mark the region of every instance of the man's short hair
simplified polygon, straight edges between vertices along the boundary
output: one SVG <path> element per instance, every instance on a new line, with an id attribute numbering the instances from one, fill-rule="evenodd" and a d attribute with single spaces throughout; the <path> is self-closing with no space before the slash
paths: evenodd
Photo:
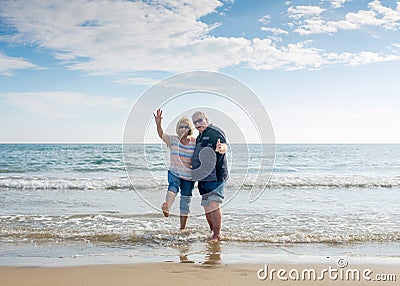
<path id="1" fill-rule="evenodd" d="M 192 120 L 194 117 L 198 117 L 198 116 L 204 119 L 208 122 L 208 119 L 205 113 L 200 111 L 197 111 L 193 113 L 192 116 Z"/>

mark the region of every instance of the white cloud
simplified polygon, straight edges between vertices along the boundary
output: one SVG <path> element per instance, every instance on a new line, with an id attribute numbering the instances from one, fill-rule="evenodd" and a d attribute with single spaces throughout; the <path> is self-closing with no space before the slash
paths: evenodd
<path id="1" fill-rule="evenodd" d="M 128 78 L 117 80 L 115 82 L 120 84 L 131 85 L 138 85 L 149 86 L 154 84 L 160 81 L 152 78 L 138 77 L 128 77 Z"/>
<path id="2" fill-rule="evenodd" d="M 322 8 L 318 6 L 292 6 L 287 9 L 290 18 L 299 20 L 297 19 L 312 17 L 319 16 L 325 9 Z"/>
<path id="3" fill-rule="evenodd" d="M 331 1 L 331 6 L 334 8 L 339 8 L 343 6 L 344 4 L 345 3 L 349 1 L 347 0 L 331 0 L 330 3 Z"/>
<path id="4" fill-rule="evenodd" d="M 304 69 L 318 69 L 327 65 L 340 63 L 350 65 L 361 64 L 381 60 L 395 60 L 395 57 L 378 55 L 374 57 L 370 54 L 340 55 L 307 46 L 309 42 L 292 43 L 283 45 L 271 39 L 246 39 L 242 37 L 212 37 L 209 32 L 220 24 L 207 24 L 200 21 L 202 17 L 216 12 L 223 4 L 216 0 L 197 1 L 193 0 L 179 1 L 168 0 L 132 1 L 113 0 L 93 1 L 84 0 L 54 1 L 50 5 L 45 1 L 38 0 L 24 1 L 4 1 L 0 7 L 0 16 L 14 25 L 18 33 L 10 38 L 15 42 L 35 44 L 53 52 L 55 57 L 71 69 L 84 71 L 90 74 L 113 74 L 136 71 L 159 71 L 176 72 L 202 69 L 215 71 L 225 67 L 236 66 L 244 66 L 255 69 L 283 69 L 287 70 Z M 334 32 L 340 29 L 354 29 L 364 25 L 384 25 L 385 20 L 374 17 L 379 13 L 385 13 L 387 20 L 396 18 L 377 4 L 375 0 L 373 10 L 347 14 L 345 21 L 327 22 L 321 19 L 321 14 L 325 10 L 317 6 L 292 6 L 287 9 L 289 16 L 298 26 L 295 31 L 303 35 Z M 150 84 L 151 80 L 140 78 L 129 78 L 120 83 Z M 278 34 L 287 34 L 288 32 L 279 28 L 263 27 L 262 30 Z M 269 16 L 264 16 L 262 21 L 268 21 Z"/>
<path id="5" fill-rule="evenodd" d="M 206 64 L 197 67 L 192 61 L 198 62 L 197 58 L 207 58 L 207 52 L 200 51 L 200 54 L 191 54 L 192 42 L 206 40 L 208 33 L 217 25 L 207 25 L 197 19 L 214 12 L 222 3 L 216 0 L 196 1 L 190 1 L 154 0 L 149 2 L 113 1 L 89 1 L 83 0 L 61 1 L 53 1 L 51 6 L 46 1 L 36 0 L 29 1 L 7 1 L 1 5 L 0 10 L 3 17 L 11 22 L 19 32 L 13 39 L 14 41 L 35 43 L 40 46 L 53 50 L 56 58 L 62 61 L 72 69 L 83 70 L 92 74 L 103 73 L 115 73 L 123 71 L 159 70 L 180 71 L 192 68 L 207 68 Z M 219 39 L 207 40 L 219 49 L 225 49 L 225 45 L 218 47 Z M 218 67 L 218 62 L 213 65 Z"/>
<path id="6" fill-rule="evenodd" d="M 359 52 L 361 53 L 353 54 L 349 53 L 345 53 L 338 55 L 338 62 L 342 62 L 346 65 L 351 66 L 355 66 L 369 64 L 380 62 L 393 61 L 398 61 L 400 60 L 400 56 L 396 55 L 389 55 L 387 56 L 376 53 L 370 52 Z"/>
<path id="7" fill-rule="evenodd" d="M 258 22 L 260 22 L 265 25 L 269 23 L 270 23 L 270 21 L 271 17 L 268 15 L 263 16 L 262 18 L 258 19 Z"/>
<path id="8" fill-rule="evenodd" d="M 268 70 L 279 69 L 295 70 L 300 69 L 314 69 L 319 68 L 323 65 L 327 64 L 322 51 L 314 48 L 309 48 L 306 46 L 309 42 L 302 42 L 294 44 L 290 44 L 286 47 L 280 48 L 274 46 L 271 40 L 267 39 L 254 39 L 254 55 L 249 61 L 250 67 L 256 70 L 260 70 L 264 69 Z"/>
<path id="9" fill-rule="evenodd" d="M 378 26 L 382 25 L 386 22 L 382 19 L 378 19 L 376 14 L 375 12 L 370 10 L 370 11 L 361 10 L 356 13 L 350 13 L 346 14 L 345 18 L 348 23 L 354 24 L 358 27 L 370 25 L 373 26 Z"/>
<path id="10" fill-rule="evenodd" d="M 369 7 L 375 11 L 382 17 L 381 19 L 383 22 L 383 27 L 390 30 L 394 30 L 399 28 L 400 26 L 400 1 L 397 2 L 397 5 L 396 10 L 392 9 L 391 8 L 382 6 L 381 2 L 377 0 L 372 1 L 374 2 L 369 3 Z"/>
<path id="11" fill-rule="evenodd" d="M 296 29 L 293 31 L 298 33 L 301 35 L 306 35 L 322 33 L 327 33 L 336 32 L 337 30 L 338 29 L 330 25 L 327 25 L 322 19 L 318 18 L 314 18 L 312 19 L 304 20 L 303 24 L 301 25 Z"/>
<path id="12" fill-rule="evenodd" d="M 324 33 L 334 33 L 340 30 L 354 30 L 369 26 L 375 26 L 390 30 L 394 30 L 400 28 L 400 0 L 397 4 L 396 10 L 384 6 L 377 0 L 372 1 L 374 2 L 370 2 L 368 6 L 371 10 L 360 10 L 356 12 L 348 12 L 343 20 L 335 21 L 327 21 L 322 19 L 319 14 L 306 14 L 308 15 L 307 19 L 301 19 L 305 16 L 298 17 L 294 17 L 295 20 L 298 20 L 296 24 L 297 28 L 293 30 L 301 35 L 306 35 Z"/>
<path id="13" fill-rule="evenodd" d="M 260 29 L 267 32 L 271 32 L 275 35 L 283 34 L 287 34 L 289 33 L 285 30 L 278 28 L 260 27 L 262 28 Z"/>
<path id="14" fill-rule="evenodd" d="M 0 50 L 0 75 L 7 76 L 13 76 L 15 70 L 28 69 L 38 68 L 37 66 L 22 58 L 17 58 L 11 57 L 4 55 Z"/>
<path id="15" fill-rule="evenodd" d="M 149 3 L 124 1 L 88 1 L 80 0 L 55 2 L 55 5 L 47 5 L 44 1 L 35 0 L 27 2 L 8 2 L 0 10 L 8 18 L 12 20 L 19 32 L 13 39 L 22 42 L 33 42 L 54 51 L 55 57 L 74 70 L 82 70 L 92 74 L 111 74 L 127 71 L 143 71 L 152 70 L 176 72 L 198 69 L 217 70 L 223 67 L 237 65 L 242 61 L 241 54 L 246 56 L 251 48 L 248 41 L 242 38 L 211 37 L 208 33 L 219 24 L 208 25 L 198 20 L 202 16 L 212 13 L 222 4 L 217 0 L 179 2 L 175 1 L 153 1 Z"/>
<path id="16" fill-rule="evenodd" d="M 346 66 L 355 66 L 390 61 L 400 61 L 400 56 L 396 55 L 385 55 L 371 52 L 349 53 L 350 52 L 342 53 L 327 52 L 316 48 L 308 47 L 311 41 L 305 41 L 294 44 L 290 44 L 286 47 L 282 48 L 275 47 L 272 41 L 268 39 L 254 39 L 254 49 L 252 58 L 247 61 L 250 67 L 256 70 L 265 70 L 284 69 L 288 70 L 309 69 L 309 70 L 318 69 L 329 65 L 342 64 Z"/>
<path id="17" fill-rule="evenodd" d="M 97 113 L 101 110 L 120 110 L 125 111 L 130 108 L 131 102 L 124 98 L 119 97 L 91 96 L 82 93 L 64 92 L 22 92 L 20 93 L 6 93 L 0 94 L 0 97 L 5 98 L 8 103 L 19 108 L 32 112 L 56 118 L 68 118 L 78 116 L 81 111 L 95 109 Z"/>

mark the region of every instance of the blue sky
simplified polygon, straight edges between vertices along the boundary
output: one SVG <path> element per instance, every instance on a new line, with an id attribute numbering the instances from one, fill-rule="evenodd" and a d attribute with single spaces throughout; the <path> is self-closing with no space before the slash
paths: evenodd
<path id="1" fill-rule="evenodd" d="M 90 1 L 86 0 L 54 1 L 29 0 L 11 1 L 3 0 L 0 7 L 0 142 L 122 142 L 124 125 L 131 107 L 142 92 L 159 80 L 176 73 L 197 70 L 219 71 L 235 77 L 251 88 L 260 98 L 272 119 L 277 143 L 400 143 L 398 127 L 400 120 L 399 74 L 400 70 L 400 1 L 356 0 L 284 1 L 239 0 L 223 1 L 212 0 L 192 1 L 153 0 L 145 1 Z M 166 120 L 181 112 L 178 107 L 166 111 Z"/>

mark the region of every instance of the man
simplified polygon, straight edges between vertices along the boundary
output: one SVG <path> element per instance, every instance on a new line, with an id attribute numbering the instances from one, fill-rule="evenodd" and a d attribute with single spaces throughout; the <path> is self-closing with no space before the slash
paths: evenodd
<path id="1" fill-rule="evenodd" d="M 225 134 L 221 129 L 214 125 L 209 123 L 205 113 L 198 111 L 192 115 L 193 124 L 200 134 L 196 139 L 196 145 L 192 159 L 192 174 L 193 180 L 198 180 L 198 187 L 202 200 L 201 204 L 204 208 L 207 221 L 213 234 L 211 241 L 218 242 L 221 238 L 221 233 L 222 215 L 220 205 L 224 197 L 224 192 L 225 182 L 228 177 L 228 173 L 226 155 L 227 147 Z"/>

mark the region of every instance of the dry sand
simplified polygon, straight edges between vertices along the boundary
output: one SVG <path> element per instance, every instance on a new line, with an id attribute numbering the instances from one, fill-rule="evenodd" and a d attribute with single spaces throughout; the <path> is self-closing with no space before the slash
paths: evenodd
<path id="1" fill-rule="evenodd" d="M 0 286 L 18 285 L 22 286 L 35 285 L 41 286 L 86 285 L 107 286 L 130 285 L 161 285 L 165 286 L 176 285 L 249 285 L 398 285 L 399 282 L 367 281 L 361 277 L 361 281 L 351 282 L 339 279 L 331 280 L 326 272 L 325 280 L 319 281 L 310 281 L 306 279 L 302 281 L 290 281 L 289 274 L 283 274 L 289 281 L 280 281 L 275 274 L 272 282 L 269 276 L 266 280 L 260 280 L 257 275 L 259 269 L 264 268 L 264 264 L 250 264 L 240 265 L 236 264 L 226 265 L 213 265 L 170 263 L 157 263 L 153 264 L 111 265 L 102 265 L 71 267 L 0 267 Z M 395 274 L 397 279 L 400 280 L 400 265 L 359 265 L 350 267 L 359 269 L 362 276 L 362 271 L 368 268 L 374 272 L 369 276 L 374 279 L 376 274 Z M 321 270 L 334 266 L 321 264 L 313 265 L 284 264 L 276 265 L 272 264 L 268 266 L 268 273 L 273 269 L 284 269 L 288 272 L 292 270 L 292 275 L 296 276 L 295 268 L 300 274 L 305 269 L 315 269 L 319 276 Z"/>

